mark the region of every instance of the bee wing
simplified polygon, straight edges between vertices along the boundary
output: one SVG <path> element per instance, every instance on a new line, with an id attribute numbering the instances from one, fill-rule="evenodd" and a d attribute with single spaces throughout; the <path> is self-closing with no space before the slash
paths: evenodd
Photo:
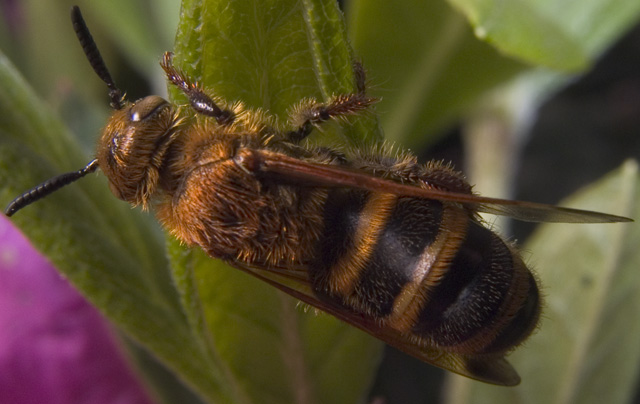
<path id="1" fill-rule="evenodd" d="M 231 264 L 240 269 L 277 288 L 295 298 L 313 307 L 330 314 L 343 321 L 362 330 L 396 348 L 423 361 L 470 378 L 493 384 L 511 386 L 519 384 L 520 378 L 514 368 L 501 356 L 468 356 L 447 352 L 420 342 L 416 337 L 385 326 L 374 319 L 351 312 L 336 304 L 318 299 L 313 292 L 308 277 L 306 268 L 265 268 L 236 263 Z"/>
<path id="2" fill-rule="evenodd" d="M 333 165 L 313 163 L 278 153 L 262 150 L 258 151 L 245 149 L 246 155 L 242 157 L 248 160 L 254 169 L 306 185 L 328 187 L 351 187 L 375 192 L 392 193 L 397 195 L 459 203 L 473 210 L 493 214 L 507 216 L 523 221 L 536 222 L 598 223 L 630 222 L 629 218 L 592 211 L 581 210 L 537 203 L 492 198 L 471 194 L 424 188 L 415 185 L 399 183 L 345 167 Z"/>

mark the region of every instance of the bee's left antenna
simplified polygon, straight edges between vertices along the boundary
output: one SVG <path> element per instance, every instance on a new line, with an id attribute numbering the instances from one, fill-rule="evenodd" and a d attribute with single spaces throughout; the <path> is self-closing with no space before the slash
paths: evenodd
<path id="1" fill-rule="evenodd" d="M 123 102 L 123 95 L 120 89 L 118 89 L 107 68 L 92 36 L 83 18 L 80 10 L 78 6 L 71 7 L 71 18 L 74 30 L 86 56 L 93 69 L 96 73 L 107 85 L 109 89 L 110 104 L 113 109 L 118 110 L 122 108 Z"/>
<path id="2" fill-rule="evenodd" d="M 5 210 L 5 216 L 11 216 L 19 210 L 32 203 L 83 177 L 90 173 L 94 172 L 99 167 L 98 162 L 95 158 L 81 170 L 65 173 L 50 179 L 40 184 L 16 198 L 9 204 Z"/>

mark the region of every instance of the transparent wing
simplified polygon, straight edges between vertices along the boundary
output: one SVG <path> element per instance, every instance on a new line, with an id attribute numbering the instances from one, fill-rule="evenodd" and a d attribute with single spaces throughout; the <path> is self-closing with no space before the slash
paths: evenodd
<path id="1" fill-rule="evenodd" d="M 417 337 L 407 333 L 401 333 L 394 329 L 385 326 L 375 319 L 359 314 L 353 313 L 334 303 L 321 300 L 313 293 L 307 274 L 307 270 L 303 268 L 265 268 L 238 263 L 229 264 L 252 275 L 309 305 L 330 314 L 339 319 L 362 330 L 392 346 L 423 361 L 467 377 L 489 383 L 509 386 L 516 385 L 520 382 L 520 378 L 514 368 L 501 355 L 491 356 L 483 355 L 473 356 L 456 354 L 444 351 L 434 346 L 429 346 Z"/>
<path id="2" fill-rule="evenodd" d="M 459 203 L 473 210 L 499 215 L 508 216 L 522 221 L 539 222 L 596 223 L 631 222 L 629 218 L 597 212 L 568 208 L 536 203 L 492 198 L 471 194 L 459 193 L 419 187 L 414 185 L 397 183 L 393 181 L 373 176 L 367 173 L 340 166 L 313 163 L 270 151 L 242 149 L 241 158 L 250 165 L 256 171 L 280 177 L 283 180 L 294 181 L 303 185 L 329 187 L 352 187 L 377 192 L 393 193 L 397 195 Z"/>

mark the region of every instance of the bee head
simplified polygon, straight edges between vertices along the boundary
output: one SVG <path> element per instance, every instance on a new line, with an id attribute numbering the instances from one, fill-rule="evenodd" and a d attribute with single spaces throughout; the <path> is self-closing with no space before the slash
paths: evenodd
<path id="1" fill-rule="evenodd" d="M 148 96 L 133 103 L 124 103 L 120 109 L 115 110 L 103 132 L 97 148 L 96 158 L 99 166 L 108 179 L 110 187 L 115 196 L 134 205 L 141 205 L 146 206 L 150 196 L 156 187 L 162 162 L 176 131 L 178 119 L 174 109 L 170 103 L 158 96 Z"/>
<path id="2" fill-rule="evenodd" d="M 84 177 L 100 168 L 108 178 L 111 190 L 117 197 L 135 205 L 141 204 L 146 207 L 150 196 L 156 188 L 162 158 L 166 153 L 179 125 L 179 120 L 173 106 L 159 96 L 148 96 L 134 103 L 126 102 L 120 90 L 113 81 L 78 7 L 74 6 L 71 10 L 71 18 L 74 29 L 89 63 L 97 75 L 108 87 L 111 107 L 115 110 L 102 134 L 97 150 L 97 156 L 82 169 L 58 175 L 36 186 L 14 199 L 5 210 L 5 215 L 10 216 L 26 206 Z"/>

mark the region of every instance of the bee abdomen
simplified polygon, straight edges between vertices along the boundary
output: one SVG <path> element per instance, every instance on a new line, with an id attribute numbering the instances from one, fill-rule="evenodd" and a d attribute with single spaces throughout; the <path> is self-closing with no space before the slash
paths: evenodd
<path id="1" fill-rule="evenodd" d="M 441 282 L 431 291 L 429 300 L 423 306 L 412 329 L 415 334 L 427 338 L 443 348 L 462 353 L 484 353 L 501 352 L 516 345 L 529 335 L 537 322 L 539 311 L 539 296 L 535 280 L 520 258 L 500 237 L 475 221 L 471 221 L 465 237 Z"/>
<path id="2" fill-rule="evenodd" d="M 353 190 L 336 190 L 329 191 L 324 211 L 325 228 L 317 249 L 316 260 L 311 266 L 311 277 L 315 292 L 321 297 L 342 305 L 349 310 L 383 321 L 392 327 L 450 351 L 469 354 L 502 352 L 516 345 L 529 335 L 536 323 L 539 312 L 539 298 L 536 282 L 518 255 L 494 233 L 471 218 L 463 208 L 437 201 L 411 198 Z"/>
<path id="3" fill-rule="evenodd" d="M 324 210 L 325 230 L 319 242 L 317 258 L 311 269 L 312 281 L 316 294 L 377 318 L 385 318 L 393 313 L 394 303 L 404 287 L 411 282 L 424 250 L 435 240 L 440 223 L 442 204 L 436 201 L 401 198 L 391 194 L 380 194 L 354 190 L 334 190 L 329 193 Z"/>

